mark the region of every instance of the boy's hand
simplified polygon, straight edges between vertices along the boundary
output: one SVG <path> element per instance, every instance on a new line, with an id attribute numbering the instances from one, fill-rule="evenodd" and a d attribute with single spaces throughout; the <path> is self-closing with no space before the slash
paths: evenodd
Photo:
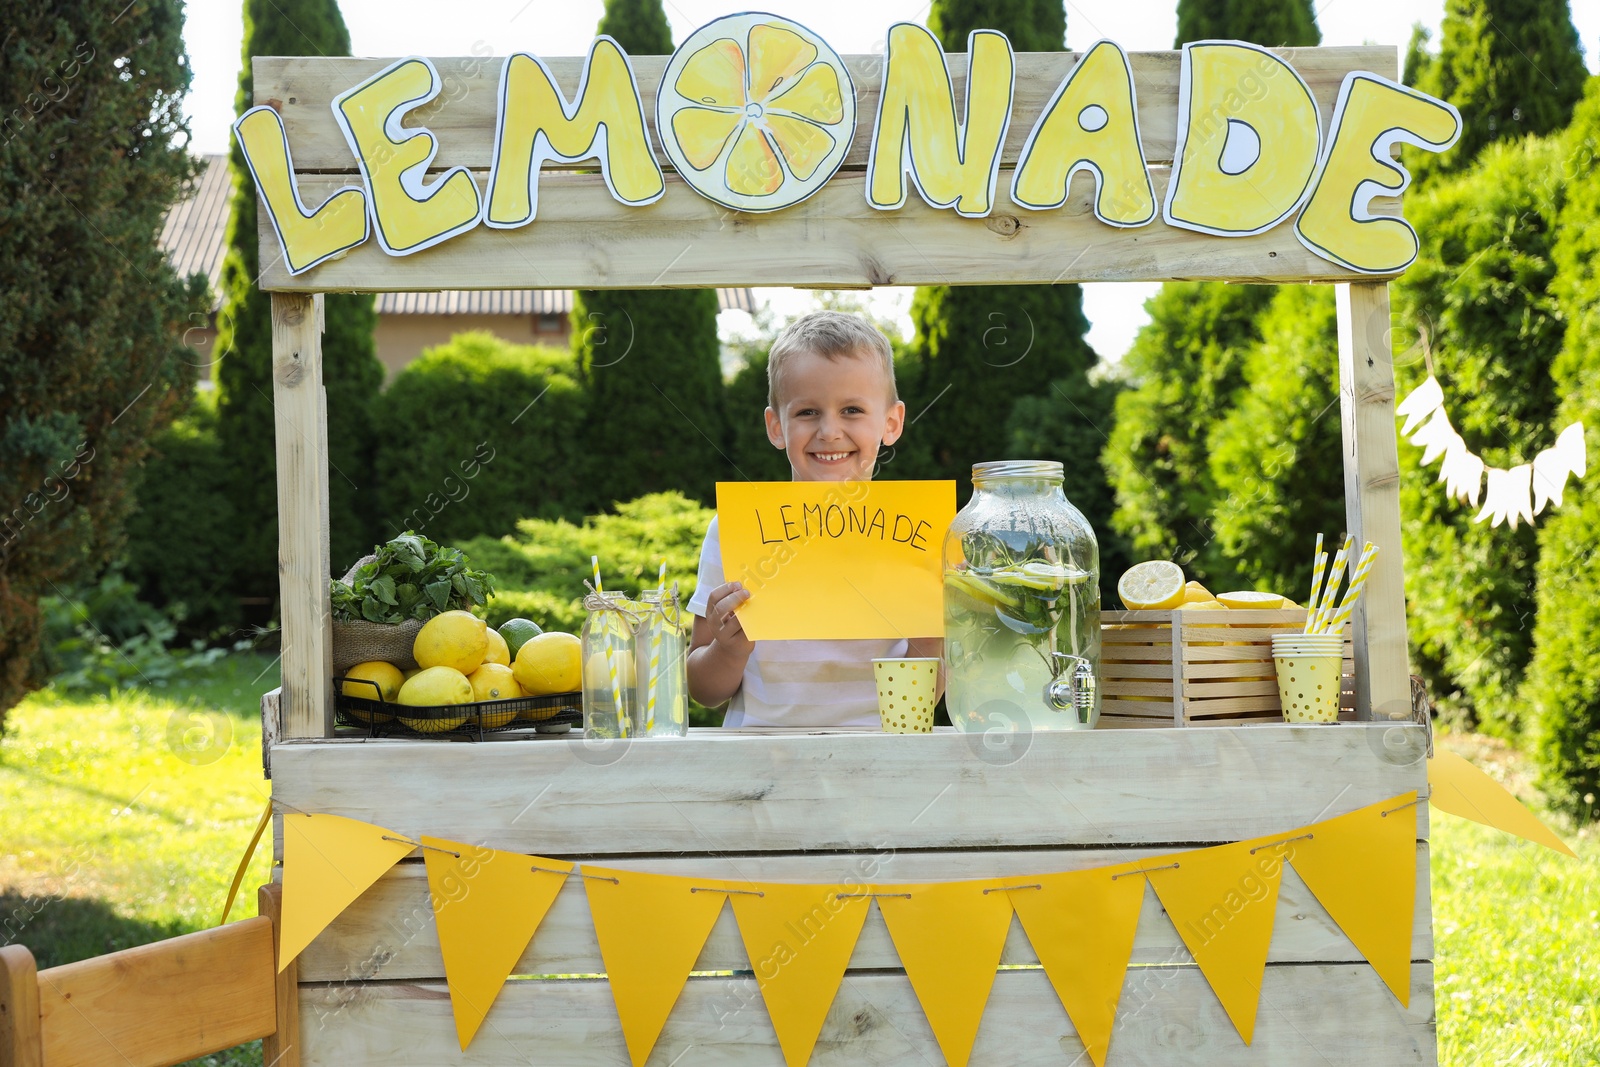
<path id="1" fill-rule="evenodd" d="M 752 596 L 739 582 L 730 582 L 717 587 L 708 595 L 706 620 L 711 630 L 713 640 L 742 655 L 748 655 L 753 648 L 753 643 L 745 634 L 735 611 Z"/>

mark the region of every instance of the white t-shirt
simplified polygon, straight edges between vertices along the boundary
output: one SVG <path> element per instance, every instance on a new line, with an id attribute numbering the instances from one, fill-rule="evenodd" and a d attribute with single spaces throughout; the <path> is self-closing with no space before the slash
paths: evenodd
<path id="1" fill-rule="evenodd" d="M 741 686 L 728 703 L 723 725 L 751 727 L 802 727 L 877 726 L 880 722 L 872 659 L 906 656 L 908 643 L 905 639 L 870 640 L 781 640 L 757 641 L 744 670 Z M 696 592 L 687 604 L 691 613 L 705 618 L 709 593 L 725 582 L 717 520 L 713 517 L 701 549 Z"/>

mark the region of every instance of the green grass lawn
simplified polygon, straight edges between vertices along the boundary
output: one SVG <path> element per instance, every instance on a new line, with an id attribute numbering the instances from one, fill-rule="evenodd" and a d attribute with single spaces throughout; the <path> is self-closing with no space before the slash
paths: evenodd
<path id="1" fill-rule="evenodd" d="M 44 968 L 217 924 L 231 876 L 268 796 L 260 768 L 259 694 L 278 683 L 276 661 L 261 655 L 234 655 L 185 683 L 84 699 L 38 692 L 13 711 L 0 750 L 0 941 L 27 944 Z M 1449 1067 L 1593 1065 L 1600 1062 L 1600 833 L 1556 824 L 1581 855 L 1577 862 L 1446 814 L 1432 814 L 1432 860 L 1440 1061 Z M 1443 738 L 1537 805 L 1523 758 L 1484 738 Z M 269 851 L 262 851 L 247 874 L 234 917 L 255 915 L 254 888 L 270 878 Z M 196 1062 L 212 1067 L 260 1067 L 259 1046 L 252 1044 Z"/>

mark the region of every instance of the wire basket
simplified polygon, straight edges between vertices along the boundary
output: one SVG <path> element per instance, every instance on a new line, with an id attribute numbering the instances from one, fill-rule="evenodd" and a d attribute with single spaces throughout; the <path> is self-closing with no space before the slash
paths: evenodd
<path id="1" fill-rule="evenodd" d="M 582 722 L 580 692 L 453 705 L 405 706 L 383 700 L 380 686 L 371 680 L 338 676 L 334 677 L 336 725 L 366 729 L 374 737 L 397 737 L 458 740 L 480 740 L 485 733 L 529 729 L 544 733 L 564 733 Z M 373 688 L 374 698 L 355 697 L 344 693 L 345 682 Z"/>

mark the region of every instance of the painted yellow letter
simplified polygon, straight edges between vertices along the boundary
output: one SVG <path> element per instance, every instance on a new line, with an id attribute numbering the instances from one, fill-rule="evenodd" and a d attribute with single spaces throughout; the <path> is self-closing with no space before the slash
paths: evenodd
<path id="1" fill-rule="evenodd" d="M 379 244 L 391 255 L 405 255 L 420 251 L 475 227 L 481 207 L 477 188 L 466 167 L 455 167 L 428 187 L 423 181 L 427 169 L 437 150 L 436 138 L 425 128 L 408 129 L 400 125 L 405 113 L 434 99 L 442 84 L 430 60 L 410 57 L 397 62 L 334 98 L 333 113 L 358 159 Z"/>
<path id="2" fill-rule="evenodd" d="M 1140 142 L 1134 84 L 1124 51 L 1113 42 L 1103 40 L 1092 45 L 1062 83 L 1024 145 L 1013 180 L 1011 198 L 1020 206 L 1038 211 L 1060 207 L 1066 201 L 1072 175 L 1081 170 L 1091 172 L 1096 185 L 1094 212 L 1101 221 L 1120 227 L 1142 226 L 1154 220 L 1155 199 Z"/>
<path id="3" fill-rule="evenodd" d="M 1168 225 L 1224 236 L 1243 236 L 1265 232 L 1289 216 L 1303 201 L 1316 167 L 1320 145 L 1320 114 L 1309 88 L 1293 68 L 1265 49 L 1237 42 L 1201 42 L 1184 45 L 1179 87 L 1179 124 L 1174 164 L 1163 213 Z"/>
<path id="4" fill-rule="evenodd" d="M 1374 195 L 1399 195 L 1410 182 L 1410 175 L 1388 155 L 1397 140 L 1433 151 L 1446 151 L 1460 135 L 1460 114 L 1449 104 L 1367 72 L 1353 72 L 1346 76 L 1337 102 L 1328 145 L 1313 183 L 1311 196 L 1294 229 L 1301 242 L 1316 255 L 1362 273 L 1391 273 L 1403 270 L 1415 259 L 1419 244 L 1414 230 L 1403 218 L 1372 215 L 1369 204 Z"/>
<path id="5" fill-rule="evenodd" d="M 1014 85 L 1014 64 L 1010 44 L 1001 32 L 975 29 L 969 36 L 965 123 L 957 126 L 952 83 L 939 42 L 926 28 L 908 22 L 891 25 L 885 54 L 883 84 L 870 153 L 866 186 L 869 205 L 882 210 L 898 209 L 906 202 L 905 174 L 909 172 L 925 202 L 937 208 L 953 207 L 962 216 L 983 217 L 991 210 L 1002 148 L 1009 125 Z"/>
<path id="6" fill-rule="evenodd" d="M 514 54 L 506 60 L 501 76 L 499 115 L 487 200 L 486 225 L 497 228 L 516 228 L 531 222 L 537 214 L 537 185 L 541 167 L 547 159 L 568 163 L 596 157 L 611 195 L 621 203 L 637 206 L 652 203 L 664 194 L 664 180 L 649 143 L 641 99 L 626 55 L 611 37 L 601 36 L 592 45 L 575 103 L 569 106 L 544 62 L 529 54 Z"/>
<path id="7" fill-rule="evenodd" d="M 316 211 L 308 211 L 298 195 L 286 132 L 278 113 L 266 105 L 251 108 L 235 122 L 234 129 L 273 228 L 278 237 L 290 275 L 297 275 L 364 242 L 369 234 L 365 197 L 360 187 L 348 186 L 335 191 Z"/>

